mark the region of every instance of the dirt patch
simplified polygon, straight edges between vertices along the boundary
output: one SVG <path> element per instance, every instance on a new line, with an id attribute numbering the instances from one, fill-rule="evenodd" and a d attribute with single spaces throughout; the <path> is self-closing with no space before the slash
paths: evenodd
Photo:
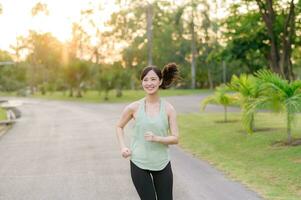
<path id="1" fill-rule="evenodd" d="M 276 128 L 265 127 L 261 128 L 255 128 L 255 129 L 252 134 L 256 134 L 256 133 L 258 134 L 262 132 L 269 133 L 267 134 L 272 134 L 276 131 L 281 131 L 286 129 L 282 128 Z M 245 135 L 246 131 L 247 130 L 241 130 L 237 131 L 240 133 L 244 133 Z"/>
<path id="2" fill-rule="evenodd" d="M 226 122 L 223 120 L 217 120 L 213 122 L 218 123 L 226 123 L 224 124 L 229 123 L 235 123 L 239 121 L 240 120 L 227 120 Z"/>
<path id="3" fill-rule="evenodd" d="M 293 159 L 292 162 L 298 164 L 300 164 L 301 162 L 301 158 L 296 158 L 298 159 Z M 300 189 L 300 193 L 301 195 L 301 191 Z"/>
<path id="4" fill-rule="evenodd" d="M 280 147 L 283 146 L 300 146 L 301 144 L 301 138 L 293 138 L 291 143 L 288 143 L 287 139 L 286 141 L 276 141 L 272 143 L 272 146 Z"/>
<path id="5" fill-rule="evenodd" d="M 261 128 L 255 128 L 254 133 L 259 132 L 269 132 L 273 133 L 275 131 L 284 131 L 287 129 L 283 128 L 274 128 L 268 127 L 265 127 Z"/>

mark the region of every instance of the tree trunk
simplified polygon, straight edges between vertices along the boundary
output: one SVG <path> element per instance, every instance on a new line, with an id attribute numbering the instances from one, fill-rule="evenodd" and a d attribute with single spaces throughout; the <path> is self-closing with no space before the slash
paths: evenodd
<path id="1" fill-rule="evenodd" d="M 291 124 L 292 118 L 291 113 L 287 112 L 287 130 L 288 142 L 287 140 L 288 144 L 291 144 L 292 143 L 291 130 Z"/>
<path id="2" fill-rule="evenodd" d="M 280 66 L 283 74 L 287 80 L 294 80 L 294 76 L 292 68 L 291 57 L 292 48 L 291 47 L 293 37 L 295 34 L 295 6 L 293 2 L 295 1 L 291 0 L 289 12 L 286 18 L 285 24 L 284 25 L 282 39 L 282 52 L 280 62 Z"/>
<path id="3" fill-rule="evenodd" d="M 116 97 L 122 97 L 122 90 L 121 86 L 118 86 L 116 89 Z"/>
<path id="4" fill-rule="evenodd" d="M 81 98 L 82 96 L 82 92 L 80 87 L 77 88 L 77 92 L 76 96 L 77 98 Z"/>
<path id="5" fill-rule="evenodd" d="M 227 68 L 226 63 L 227 62 L 223 61 L 223 67 L 222 65 L 223 69 L 223 83 L 226 84 L 227 78 Z"/>
<path id="6" fill-rule="evenodd" d="M 73 88 L 70 88 L 69 93 L 69 97 L 73 97 Z"/>
<path id="7" fill-rule="evenodd" d="M 292 45 L 292 41 L 295 34 L 295 19 L 296 21 L 295 12 L 295 7 L 294 0 L 291 0 L 288 13 L 285 21 L 283 29 L 280 35 L 276 35 L 275 29 L 276 23 L 276 16 L 273 7 L 273 0 L 265 0 L 265 2 L 262 0 L 256 0 L 258 6 L 263 20 L 266 26 L 270 42 L 270 46 L 269 61 L 271 70 L 279 74 L 283 75 L 286 79 L 291 80 L 295 79 L 295 76 L 293 72 L 291 59 Z M 278 46 L 278 43 L 281 39 L 281 46 Z"/>
<path id="8" fill-rule="evenodd" d="M 152 65 L 152 30 L 153 14 L 153 8 L 152 4 L 148 3 L 147 4 L 147 45 L 148 61 L 148 65 Z"/>
<path id="9" fill-rule="evenodd" d="M 45 84 L 44 82 L 40 88 L 41 93 L 43 96 L 46 95 L 46 91 Z"/>
<path id="10" fill-rule="evenodd" d="M 250 127 L 253 133 L 255 130 L 255 120 L 254 115 L 256 114 L 252 113 L 251 118 L 250 126 L 252 127 Z"/>
<path id="11" fill-rule="evenodd" d="M 227 122 L 227 106 L 224 106 L 224 122 Z"/>
<path id="12" fill-rule="evenodd" d="M 211 71 L 208 67 L 207 73 L 208 71 L 208 77 L 209 87 L 211 91 L 213 88 L 213 82 L 211 72 Z"/>
<path id="13" fill-rule="evenodd" d="M 108 97 L 109 91 L 110 90 L 105 90 L 105 94 L 104 99 L 105 101 L 109 100 L 109 95 Z"/>
<path id="14" fill-rule="evenodd" d="M 135 85 L 136 75 L 135 76 L 136 73 L 134 69 L 132 72 L 130 83 L 131 90 L 135 90 L 136 89 Z"/>
<path id="15" fill-rule="evenodd" d="M 191 23 L 190 27 L 191 37 L 191 52 L 192 56 L 191 65 L 191 88 L 194 89 L 195 89 L 196 83 L 196 68 L 195 70 L 196 66 L 195 61 L 196 49 L 195 38 L 194 21 L 193 10 L 192 8 L 191 15 Z"/>
<path id="16" fill-rule="evenodd" d="M 281 70 L 279 64 L 279 51 L 277 43 L 277 38 L 274 32 L 275 17 L 275 13 L 273 7 L 272 8 L 273 3 L 272 0 L 266 0 L 266 4 L 264 3 L 260 0 L 256 0 L 258 6 L 263 20 L 266 26 L 270 42 L 270 50 L 269 61 L 271 70 L 279 74 L 281 74 Z"/>

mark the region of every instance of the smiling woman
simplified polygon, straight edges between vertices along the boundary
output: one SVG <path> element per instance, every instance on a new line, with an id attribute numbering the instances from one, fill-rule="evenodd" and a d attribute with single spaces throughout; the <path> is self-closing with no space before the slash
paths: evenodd
<path id="1" fill-rule="evenodd" d="M 170 63 L 164 67 L 162 71 L 154 66 L 149 66 L 143 69 L 141 76 L 142 87 L 147 95 L 143 98 L 130 104 L 124 109 L 120 119 L 116 127 L 117 135 L 120 146 L 122 157 L 126 158 L 131 157 L 130 162 L 132 180 L 139 195 L 142 200 L 150 199 L 169 200 L 173 200 L 173 177 L 168 149 L 168 145 L 178 144 L 178 130 L 176 118 L 176 113 L 174 108 L 170 103 L 165 100 L 160 98 L 159 93 L 159 88 L 166 89 L 178 78 L 178 69 L 176 64 Z M 124 141 L 124 128 L 131 119 L 134 119 L 135 123 L 130 148 L 127 147 Z"/>

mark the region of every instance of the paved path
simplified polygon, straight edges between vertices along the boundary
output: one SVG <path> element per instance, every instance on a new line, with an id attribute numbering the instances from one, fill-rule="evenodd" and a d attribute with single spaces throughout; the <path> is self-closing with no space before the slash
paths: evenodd
<path id="1" fill-rule="evenodd" d="M 114 125 L 118 119 L 119 115 L 125 104 L 91 104 L 36 100 L 25 100 L 21 108 L 22 117 L 9 132 L 0 138 L 0 200 L 7 200 L 126 200 L 139 200 L 131 181 L 129 171 L 129 161 L 121 158 L 119 154 Z M 259 200 L 260 197 L 240 184 L 226 179 L 223 174 L 214 169 L 205 162 L 196 159 L 173 146 L 171 152 L 174 177 L 174 188 L 175 200 Z M 178 112 L 198 112 L 198 101 L 204 96 L 193 96 L 189 97 L 175 97 L 167 99 L 175 105 Z M 217 111 L 217 107 L 209 107 L 208 111 Z M 128 134 L 131 124 L 127 128 Z"/>

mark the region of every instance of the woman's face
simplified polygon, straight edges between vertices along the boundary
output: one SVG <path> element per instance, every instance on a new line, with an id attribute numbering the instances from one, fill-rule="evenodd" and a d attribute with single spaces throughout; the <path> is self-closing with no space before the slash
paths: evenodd
<path id="1" fill-rule="evenodd" d="M 142 80 L 142 86 L 144 90 L 147 94 L 152 94 L 156 93 L 159 88 L 160 84 L 161 86 L 162 81 L 160 80 L 159 79 L 158 75 L 152 70 L 150 70 Z"/>

